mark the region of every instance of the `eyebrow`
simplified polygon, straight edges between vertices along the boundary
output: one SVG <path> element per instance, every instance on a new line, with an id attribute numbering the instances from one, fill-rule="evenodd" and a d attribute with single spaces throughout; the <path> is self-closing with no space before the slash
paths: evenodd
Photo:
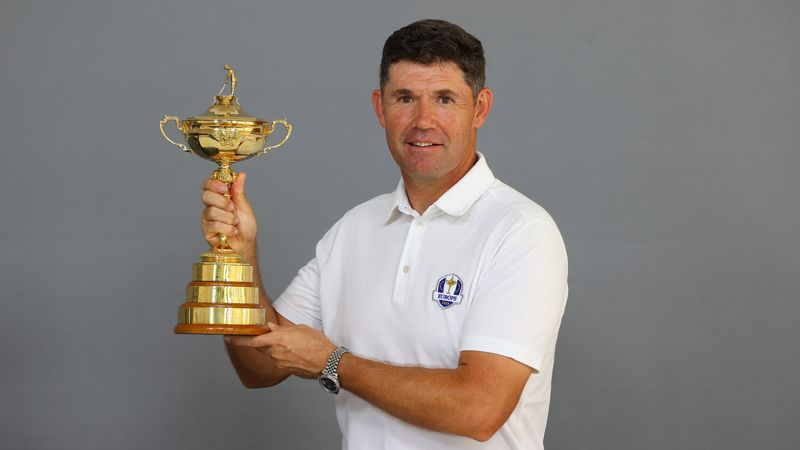
<path id="1" fill-rule="evenodd" d="M 391 95 L 395 97 L 402 96 L 412 95 L 412 94 L 411 90 L 402 88 L 401 89 L 397 89 L 391 92 Z"/>
<path id="2" fill-rule="evenodd" d="M 395 90 L 391 92 L 391 95 L 395 97 L 406 96 L 411 96 L 415 94 L 409 89 L 404 88 L 400 88 Z M 458 93 L 450 89 L 442 89 L 435 91 L 435 94 L 440 97 L 442 96 L 459 97 Z"/>
<path id="3" fill-rule="evenodd" d="M 445 96 L 454 97 L 454 98 L 459 96 L 457 92 L 453 91 L 450 89 L 442 89 L 435 92 L 439 97 Z"/>

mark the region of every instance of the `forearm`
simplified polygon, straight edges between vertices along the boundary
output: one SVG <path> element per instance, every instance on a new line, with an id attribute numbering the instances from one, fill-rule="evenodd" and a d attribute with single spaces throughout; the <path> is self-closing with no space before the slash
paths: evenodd
<path id="1" fill-rule="evenodd" d="M 257 243 L 255 243 L 246 249 L 241 251 L 243 259 L 252 266 L 253 272 L 253 281 L 258 285 L 259 293 L 259 301 L 261 305 L 265 307 L 267 320 L 269 322 L 277 323 L 277 315 L 274 309 L 271 305 L 272 301 L 267 294 L 262 280 L 260 264 L 259 260 Z"/>
<path id="2" fill-rule="evenodd" d="M 286 372 L 276 366 L 275 361 L 268 355 L 254 348 L 237 345 L 233 345 L 226 339 L 226 349 L 232 364 L 243 385 L 249 388 L 269 387 L 279 383 L 289 376 Z M 243 252 L 245 260 L 253 266 L 253 272 L 254 282 L 258 283 L 259 295 L 259 302 L 265 309 L 266 322 L 278 323 L 282 321 L 273 307 L 261 281 L 260 272 L 256 247 L 250 252 Z"/>
<path id="3" fill-rule="evenodd" d="M 226 348 L 232 364 L 243 385 L 249 388 L 259 388 L 272 386 L 279 383 L 288 377 L 288 373 L 278 367 L 273 359 L 268 355 L 256 348 L 249 347 L 238 345 L 234 345 L 226 339 Z M 266 310 L 267 321 L 278 324 L 279 320 L 277 314 L 269 303 L 269 300 L 262 290 L 261 298 Z"/>
<path id="4" fill-rule="evenodd" d="M 431 430 L 466 436 L 483 441 L 491 437 L 507 419 L 519 397 L 519 390 L 514 398 L 507 399 L 493 387 L 492 373 L 479 373 L 485 370 L 461 364 L 455 369 L 430 369 L 418 367 L 401 367 L 378 362 L 347 354 L 342 358 L 339 368 L 339 376 L 342 387 L 401 420 Z"/>

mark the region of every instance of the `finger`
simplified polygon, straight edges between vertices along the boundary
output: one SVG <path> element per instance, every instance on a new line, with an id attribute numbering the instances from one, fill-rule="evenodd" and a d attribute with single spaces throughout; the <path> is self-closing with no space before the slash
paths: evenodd
<path id="1" fill-rule="evenodd" d="M 214 206 L 226 210 L 230 211 L 234 211 L 234 206 L 232 201 L 227 197 L 221 194 L 208 190 L 204 190 L 201 199 L 203 203 L 207 206 Z"/>
<path id="2" fill-rule="evenodd" d="M 274 332 L 270 331 L 270 332 L 257 336 L 253 339 L 257 340 L 258 344 L 263 347 L 271 348 L 275 346 L 279 340 L 280 336 L 275 334 Z"/>
<path id="3" fill-rule="evenodd" d="M 239 220 L 236 214 L 230 211 L 224 210 L 214 206 L 211 206 L 204 209 L 201 213 L 201 218 L 208 221 L 216 221 L 221 222 L 232 225 L 238 225 Z"/>
<path id="4" fill-rule="evenodd" d="M 237 195 L 245 195 L 245 185 L 247 176 L 245 172 L 238 172 L 237 177 L 230 186 L 232 196 Z"/>
<path id="5" fill-rule="evenodd" d="M 226 336 L 225 341 L 230 343 L 230 345 L 254 348 L 266 352 L 270 351 L 271 344 L 268 339 L 265 339 L 269 333 L 266 334 L 253 336 L 231 335 Z"/>
<path id="6" fill-rule="evenodd" d="M 245 172 L 242 172 L 238 174 L 237 178 L 231 186 L 231 197 L 236 207 L 245 211 L 246 212 L 252 212 L 252 208 L 245 194 L 245 185 L 247 176 Z"/>
<path id="7" fill-rule="evenodd" d="M 230 335 L 225 335 L 225 342 L 230 344 L 236 346 L 250 347 L 254 338 L 252 336 Z"/>
<path id="8" fill-rule="evenodd" d="M 209 238 L 221 233 L 230 236 L 237 235 L 239 231 L 237 227 L 229 224 L 217 221 L 210 221 L 203 219 L 201 221 L 201 228 L 204 235 Z"/>
<path id="9" fill-rule="evenodd" d="M 282 328 L 281 326 L 271 322 L 268 322 L 267 325 L 271 332 L 272 331 L 276 331 Z"/>
<path id="10" fill-rule="evenodd" d="M 204 190 L 208 190 L 222 195 L 227 194 L 229 190 L 227 185 L 218 180 L 210 179 L 205 179 L 201 184 L 201 188 Z"/>

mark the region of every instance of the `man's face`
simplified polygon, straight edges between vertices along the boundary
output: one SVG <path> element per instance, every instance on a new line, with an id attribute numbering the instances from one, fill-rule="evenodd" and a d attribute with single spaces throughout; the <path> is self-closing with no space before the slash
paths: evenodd
<path id="1" fill-rule="evenodd" d="M 382 90 L 373 91 L 373 105 L 380 124 L 385 128 L 388 146 L 407 184 L 428 185 L 432 184 L 452 186 L 470 169 L 476 160 L 476 131 L 485 121 L 491 108 L 492 92 L 484 87 L 474 101 L 471 88 L 465 81 L 463 71 L 453 62 L 425 64 L 402 60 L 391 65 L 388 72 L 388 79 Z"/>

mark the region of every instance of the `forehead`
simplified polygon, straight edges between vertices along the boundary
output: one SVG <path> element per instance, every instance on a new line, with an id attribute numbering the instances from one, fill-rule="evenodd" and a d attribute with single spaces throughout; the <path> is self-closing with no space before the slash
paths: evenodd
<path id="1" fill-rule="evenodd" d="M 427 88 L 439 88 L 446 87 L 453 90 L 460 89 L 471 89 L 467 83 L 463 72 L 456 63 L 448 61 L 436 62 L 425 64 L 406 60 L 402 60 L 392 64 L 389 68 L 386 87 L 392 90 L 399 89 L 406 89 L 421 90 Z"/>

